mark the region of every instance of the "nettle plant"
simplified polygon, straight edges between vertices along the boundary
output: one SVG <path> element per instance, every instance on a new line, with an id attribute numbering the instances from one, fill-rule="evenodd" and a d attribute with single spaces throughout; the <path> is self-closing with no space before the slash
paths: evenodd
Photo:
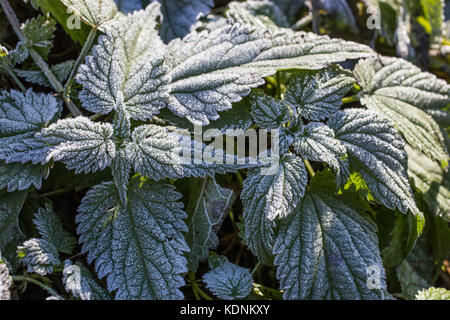
<path id="1" fill-rule="evenodd" d="M 23 91 L 2 90 L 0 97 L 0 248 L 3 259 L 0 263 L 0 298 L 9 298 L 12 282 L 33 282 L 48 291 L 53 299 L 182 299 L 190 285 L 196 298 L 209 298 L 196 278 L 200 263 L 209 259 L 209 271 L 202 276 L 207 289 L 220 299 L 271 298 L 298 299 L 390 299 L 397 288 L 385 281 L 392 277 L 401 283 L 403 299 L 410 297 L 403 288 L 414 280 L 402 279 L 412 273 L 411 255 L 429 212 L 434 232 L 432 238 L 445 248 L 450 208 L 447 133 L 450 85 L 402 59 L 379 56 L 369 46 L 291 29 L 303 0 L 293 10 L 288 1 L 263 1 L 231 2 L 223 14 L 209 14 L 214 4 L 211 0 L 180 1 L 172 0 L 153 1 L 146 6 L 139 1 L 63 0 L 57 3 L 90 30 L 77 61 L 67 61 L 49 68 L 45 61 L 50 50 L 56 26 L 48 11 L 60 19 L 48 1 L 30 1 L 45 14 L 19 25 L 7 0 L 0 2 L 20 41 L 13 51 L 2 47 L 1 65 Z M 270 174 L 262 174 L 265 163 L 216 163 L 192 161 L 182 150 L 210 152 L 207 143 L 190 138 L 196 126 L 216 130 L 212 140 L 232 129 L 271 130 L 278 133 L 277 168 Z M 218 231 L 240 193 L 243 209 L 238 225 L 242 241 L 258 260 L 251 271 L 211 251 L 219 245 Z M 81 195 L 74 220 L 77 236 L 61 210 L 47 198 L 58 193 L 58 186 Z M 276 273 L 280 288 L 269 288 L 252 279 L 263 264 Z M 223 187 L 214 176 L 227 173 L 242 180 L 242 191 Z M 17 77 L 57 92 L 41 93 L 26 88 Z M 449 295 L 444 289 L 420 292 L 420 298 Z M 35 63 L 38 69 L 18 69 L 27 59 Z M 74 42 L 81 35 L 71 32 Z M 205 16 L 197 22 L 198 12 Z M 52 286 L 59 280 L 63 287 Z"/>

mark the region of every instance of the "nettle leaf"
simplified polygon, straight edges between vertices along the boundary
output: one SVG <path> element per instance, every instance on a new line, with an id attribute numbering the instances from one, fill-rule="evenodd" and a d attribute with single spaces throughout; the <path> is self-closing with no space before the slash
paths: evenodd
<path id="1" fill-rule="evenodd" d="M 407 172 L 407 155 L 404 149 L 404 141 L 390 122 L 375 112 L 358 109 L 346 109 L 335 114 L 329 121 L 329 126 L 334 129 L 336 136 L 346 148 L 351 166 L 354 170 L 360 172 L 374 197 L 389 209 L 397 209 L 404 213 L 409 210 L 414 214 L 421 214 L 416 206 L 412 191 L 409 182 Z"/>
<path id="2" fill-rule="evenodd" d="M 73 296 L 82 300 L 109 300 L 111 299 L 107 291 L 97 283 L 90 271 L 83 264 L 79 262 L 72 264 L 70 260 L 66 260 L 65 265 L 63 271 L 63 278 L 62 280 L 65 286 L 66 291 L 71 293 Z"/>
<path id="3" fill-rule="evenodd" d="M 203 280 L 206 284 L 206 287 L 215 295 L 221 299 L 227 300 L 242 299 L 248 297 L 252 289 L 253 279 L 249 269 L 244 268 L 230 262 L 225 258 L 223 258 L 218 265 L 213 267 L 210 271 L 203 276 Z"/>
<path id="4" fill-rule="evenodd" d="M 143 1 L 141 0 L 114 0 L 118 8 L 118 10 L 122 12 L 127 14 L 132 12 L 135 11 L 143 9 Z"/>
<path id="5" fill-rule="evenodd" d="M 78 214 L 76 218 L 83 253 L 88 253 L 88 260 L 90 264 L 95 259 L 95 268 L 100 278 L 107 277 L 108 291 L 116 291 L 115 299 L 178 299 L 184 297 L 179 289 L 185 283 L 181 274 L 187 272 L 187 262 L 182 253 L 189 250 L 183 236 L 187 228 L 183 220 L 186 216 L 179 201 L 181 195 L 175 192 L 172 186 L 140 181 L 136 179 L 130 183 L 128 190 L 128 201 L 126 206 L 120 205 L 119 196 L 113 182 L 106 182 L 96 186 L 87 193 L 78 209 Z"/>
<path id="6" fill-rule="evenodd" d="M 410 145 L 433 159 L 446 163 L 449 157 L 440 128 L 430 115 L 424 112 L 429 109 L 441 109 L 450 103 L 450 86 L 444 80 L 440 80 L 430 73 L 422 72 L 419 68 L 404 60 L 395 58 L 381 57 L 377 59 L 372 58 L 360 62 L 355 69 L 355 75 L 364 89 L 361 99 L 362 103 L 370 109 L 378 111 L 393 121 Z"/>
<path id="7" fill-rule="evenodd" d="M 337 111 L 342 104 L 342 98 L 348 93 L 355 83 L 355 79 L 339 68 L 335 67 L 318 71 L 311 71 L 305 70 L 295 73 L 288 83 L 285 95 L 285 101 L 296 111 L 298 115 L 309 120 L 319 121 L 330 117 Z"/>
<path id="8" fill-rule="evenodd" d="M 289 217 L 281 222 L 281 227 L 273 250 L 276 255 L 275 263 L 278 267 L 277 274 L 286 299 L 383 299 L 386 288 L 384 271 L 379 251 L 375 224 L 355 209 L 346 201 L 324 191 L 307 193 L 301 202 Z M 370 268 L 374 269 L 378 278 L 370 282 L 377 289 L 370 289 L 369 282 L 371 274 Z"/>
<path id="9" fill-rule="evenodd" d="M 414 181 L 414 185 L 422 194 L 424 200 L 433 214 L 441 217 L 450 223 L 450 172 L 445 172 L 440 165 L 430 158 L 408 146 L 405 147 L 408 154 L 408 174 Z"/>
<path id="10" fill-rule="evenodd" d="M 277 171 L 273 174 L 262 175 L 261 168 L 255 168 L 250 170 L 243 184 L 243 190 L 241 196 L 244 207 L 243 213 L 245 225 L 245 241 L 252 252 L 264 263 L 270 265 L 272 262 L 272 252 L 274 229 L 274 219 L 287 217 L 300 201 L 304 194 L 307 183 L 307 173 L 304 164 L 300 158 L 291 154 L 287 154 L 280 161 Z"/>
<path id="11" fill-rule="evenodd" d="M 130 161 L 125 148 L 121 148 L 117 150 L 116 155 L 112 161 L 111 166 L 113 178 L 116 186 L 118 190 L 119 196 L 122 204 L 125 205 L 127 204 L 127 196 L 128 184 L 131 171 L 132 167 L 132 162 Z"/>
<path id="12" fill-rule="evenodd" d="M 170 78 L 167 74 L 167 68 L 164 63 L 165 48 L 157 33 L 156 26 L 156 19 L 159 14 L 159 3 L 149 4 L 145 11 L 139 11 L 120 19 L 112 26 L 106 30 L 106 34 L 99 37 L 98 43 L 92 50 L 92 54 L 86 58 L 85 64 L 81 65 L 76 80 L 84 86 L 79 95 L 83 107 L 92 112 L 106 114 L 123 105 L 132 119 L 145 120 L 150 118 L 166 105 L 168 98 L 168 85 Z"/>
<path id="13" fill-rule="evenodd" d="M 188 215 L 188 232 L 186 235 L 186 240 L 191 250 L 188 256 L 188 262 L 189 270 L 193 271 L 197 270 L 199 262 L 207 259 L 210 249 L 215 249 L 219 242 L 217 235 L 218 230 L 221 226 L 224 219 L 236 199 L 236 195 L 233 190 L 221 187 L 213 178 L 207 178 L 204 180 L 200 181 L 192 195 L 195 195 L 192 202 L 190 201 L 187 211 Z"/>
<path id="14" fill-rule="evenodd" d="M 23 163 L 30 162 L 34 164 L 47 162 L 45 149 L 47 147 L 41 142 L 36 140 L 35 134 L 39 132 L 45 127 L 57 119 L 61 111 L 61 102 L 51 95 L 35 93 L 30 88 L 25 94 L 18 91 L 12 90 L 8 92 L 3 91 L 0 97 L 0 159 L 4 160 L 8 163 L 15 162 L 19 162 Z"/>
<path id="15" fill-rule="evenodd" d="M 173 112 L 181 117 L 185 117 L 195 124 L 205 125 L 219 117 L 218 112 L 231 108 L 232 103 L 240 101 L 242 97 L 249 94 L 251 88 L 257 87 L 264 83 L 263 78 L 271 75 L 280 69 L 320 69 L 334 62 L 365 57 L 372 55 L 371 49 L 365 46 L 304 32 L 289 32 L 282 33 L 258 32 L 246 26 L 236 24 L 232 26 L 226 26 L 212 31 L 192 32 L 182 40 L 174 40 L 169 45 L 168 62 L 172 69 L 170 74 L 172 78 L 169 107 Z"/>
<path id="16" fill-rule="evenodd" d="M 23 245 L 17 248 L 17 254 L 21 259 L 23 264 L 27 266 L 27 271 L 31 273 L 36 273 L 42 276 L 53 273 L 53 268 L 61 263 L 59 259 L 57 250 L 51 243 L 46 240 L 33 238 L 24 242 Z"/>
<path id="17" fill-rule="evenodd" d="M 56 29 L 56 21 L 48 17 L 40 16 L 37 18 L 33 18 L 26 21 L 21 27 L 22 31 L 29 41 L 28 45 L 32 46 L 38 53 L 44 57 L 47 57 L 53 45 L 53 40 Z"/>
<path id="18" fill-rule="evenodd" d="M 279 100 L 271 96 L 264 94 L 264 92 L 258 90 L 250 95 L 251 101 L 251 114 L 255 122 L 259 127 L 267 129 L 276 129 L 281 128 L 283 124 L 289 121 L 291 117 L 291 110 L 288 105 L 281 100 Z"/>
<path id="19" fill-rule="evenodd" d="M 432 288 L 425 289 L 416 293 L 416 300 L 450 300 L 450 291 L 445 289 L 446 288 L 440 288 L 430 287 Z"/>
<path id="20" fill-rule="evenodd" d="M 18 217 L 24 203 L 27 197 L 27 192 L 21 191 L 17 191 L 15 192 L 2 192 L 0 195 L 0 249 L 5 255 L 5 250 L 8 244 L 17 238 L 18 234 L 23 235 L 19 227 Z"/>
<path id="21" fill-rule="evenodd" d="M 249 25 L 259 30 L 268 29 L 276 29 L 280 27 L 285 28 L 289 27 L 289 23 L 286 16 L 277 5 L 268 0 L 256 1 L 251 0 L 246 2 L 232 2 L 228 5 L 229 9 L 226 13 L 227 19 L 234 23 Z"/>
<path id="22" fill-rule="evenodd" d="M 325 162 L 329 164 L 334 169 L 337 174 L 337 182 L 338 186 L 343 186 L 350 175 L 346 159 L 347 155 L 345 146 L 337 139 L 336 140 L 334 131 L 325 124 L 317 122 L 312 122 L 304 126 L 302 131 L 297 133 L 295 142 L 293 144 L 294 150 L 299 154 L 306 159 L 314 161 Z"/>
<path id="23" fill-rule="evenodd" d="M 108 21 L 115 17 L 118 11 L 117 7 L 113 0 L 61 0 L 64 5 L 65 5 L 84 22 L 93 27 L 98 27 Z"/>
<path id="24" fill-rule="evenodd" d="M 276 0 L 276 5 L 284 12 L 288 19 L 290 23 L 294 23 L 298 17 L 298 14 L 305 2 L 305 0 Z"/>
<path id="25" fill-rule="evenodd" d="M 163 16 L 162 26 L 160 32 L 161 36 L 164 40 L 165 44 L 176 38 L 181 38 L 188 34 L 191 28 L 200 16 L 209 14 L 214 6 L 214 0 L 158 0 L 161 4 L 161 12 Z"/>
<path id="26" fill-rule="evenodd" d="M 41 85 L 42 86 L 46 86 L 52 88 L 50 83 L 47 78 L 42 71 L 38 70 L 28 70 L 14 69 L 15 73 L 20 77 L 24 78 L 27 82 Z M 74 65 L 74 61 L 70 60 L 53 66 L 50 69 L 58 80 L 61 82 L 65 82 L 69 76 L 71 72 Z"/>
<path id="27" fill-rule="evenodd" d="M 50 150 L 46 159 L 48 161 L 52 159 L 63 162 L 70 169 L 74 169 L 76 173 L 87 173 L 102 170 L 109 166 L 116 153 L 115 143 L 112 139 L 113 135 L 113 127 L 107 123 L 95 123 L 84 117 L 76 117 L 78 118 L 60 120 L 47 128 L 43 129 L 39 136 L 39 140 L 43 141 L 49 146 Z"/>
<path id="28" fill-rule="evenodd" d="M 46 204 L 45 208 L 41 208 L 35 213 L 35 217 L 33 221 L 41 237 L 50 243 L 55 247 L 57 251 L 68 254 L 71 254 L 76 244 L 76 239 L 64 230 L 60 219 L 53 210 L 53 208 L 50 204 Z"/>
<path id="29" fill-rule="evenodd" d="M 9 300 L 11 299 L 11 294 L 9 290 L 12 284 L 12 279 L 9 272 L 9 269 L 4 260 L 2 259 L 1 252 L 0 253 L 0 301 Z"/>
<path id="30" fill-rule="evenodd" d="M 40 189 L 42 185 L 42 180 L 47 178 L 50 172 L 50 167 L 47 165 L 34 165 L 31 163 L 24 163 L 26 164 L 16 163 L 7 164 L 3 161 L 0 161 L 0 190 L 6 188 L 8 192 L 19 190 L 20 191 L 28 189 L 32 184 L 36 189 Z"/>

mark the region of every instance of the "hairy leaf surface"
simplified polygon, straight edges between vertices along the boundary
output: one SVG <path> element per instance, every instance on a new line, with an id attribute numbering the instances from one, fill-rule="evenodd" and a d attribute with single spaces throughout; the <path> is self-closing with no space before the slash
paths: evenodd
<path id="1" fill-rule="evenodd" d="M 5 300 L 10 300 L 11 298 L 11 294 L 9 290 L 12 284 L 12 280 L 9 271 L 8 267 L 3 259 L 2 260 L 1 251 L 0 253 L 0 301 Z"/>
<path id="2" fill-rule="evenodd" d="M 36 273 L 42 276 L 53 273 L 53 268 L 61 263 L 58 256 L 58 253 L 55 247 L 49 242 L 47 240 L 41 239 L 32 238 L 32 239 L 25 241 L 21 247 L 20 245 L 17 249 L 18 256 L 21 258 L 23 264 L 27 267 L 27 271 L 31 273 Z"/>
<path id="3" fill-rule="evenodd" d="M 425 289 L 421 291 L 419 291 L 416 295 L 416 300 L 450 300 L 450 291 L 445 289 L 446 288 L 440 288 L 430 287 L 432 288 Z"/>
<path id="4" fill-rule="evenodd" d="M 267 129 L 276 129 L 281 128 L 283 124 L 289 120 L 291 116 L 291 110 L 288 105 L 281 100 L 277 100 L 276 98 L 269 96 L 260 91 L 256 91 L 255 93 L 251 95 L 251 114 L 255 122 L 259 127 Z"/>
<path id="5" fill-rule="evenodd" d="M 34 165 L 31 163 L 24 163 L 26 164 L 16 163 L 7 164 L 3 161 L 0 161 L 0 189 L 7 188 L 8 193 L 16 190 L 20 191 L 28 189 L 32 184 L 36 189 L 40 189 L 42 185 L 42 180 L 47 178 L 49 174 L 50 169 L 48 165 L 39 165 L 41 164 Z"/>
<path id="6" fill-rule="evenodd" d="M 113 0 L 61 0 L 69 9 L 86 23 L 94 27 L 98 27 L 109 20 L 115 17 L 118 11 L 117 7 Z"/>

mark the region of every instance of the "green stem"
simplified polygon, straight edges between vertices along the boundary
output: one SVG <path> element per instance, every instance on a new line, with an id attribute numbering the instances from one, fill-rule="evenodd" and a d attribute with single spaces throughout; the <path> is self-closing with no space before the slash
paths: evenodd
<path id="1" fill-rule="evenodd" d="M 281 99 L 282 94 L 281 91 L 281 74 L 282 73 L 278 72 L 276 74 L 276 94 L 277 98 Z"/>
<path id="2" fill-rule="evenodd" d="M 52 295 L 59 298 L 59 299 L 63 299 L 55 290 L 37 280 L 33 278 L 25 276 L 12 276 L 13 281 L 14 281 L 30 282 L 42 288 Z"/>
<path id="3" fill-rule="evenodd" d="M 52 196 L 58 195 L 66 193 L 70 191 L 69 189 L 58 189 L 60 190 L 56 190 L 49 192 L 41 194 L 38 197 L 40 198 Z"/>
<path id="4" fill-rule="evenodd" d="M 343 104 L 346 104 L 359 101 L 359 95 L 354 95 L 352 96 L 343 98 L 342 101 Z"/>
<path id="5" fill-rule="evenodd" d="M 28 91 L 21 81 L 16 75 L 12 67 L 8 66 L 2 65 L 0 68 L 7 72 L 13 79 L 19 88 L 24 92 Z"/>
<path id="6" fill-rule="evenodd" d="M 36 64 L 41 70 L 47 78 L 55 91 L 60 95 L 63 96 L 63 99 L 67 107 L 74 117 L 81 115 L 83 114 L 70 99 L 64 97 L 64 88 L 63 86 L 54 75 L 45 61 L 32 47 L 29 40 L 22 31 L 21 28 L 20 23 L 14 11 L 9 4 L 8 0 L 0 0 L 0 3 L 3 9 L 3 10 L 20 41 L 27 45 L 28 52 Z"/>
<path id="7" fill-rule="evenodd" d="M 195 278 L 195 273 L 193 272 L 189 272 L 188 274 L 192 287 L 194 294 L 197 300 L 200 300 L 200 295 L 203 299 L 208 300 L 214 300 L 204 292 L 201 289 L 198 285 L 198 284 Z"/>
<path id="8" fill-rule="evenodd" d="M 64 97 L 68 99 L 70 99 L 70 95 L 71 87 L 72 87 L 75 80 L 75 77 L 78 70 L 79 66 L 89 52 L 95 39 L 97 32 L 97 28 L 95 27 L 96 28 L 92 28 L 89 34 L 87 39 L 84 44 L 80 54 L 77 59 L 75 63 L 73 68 L 64 88 Z"/>
<path id="9" fill-rule="evenodd" d="M 308 160 L 304 159 L 304 163 L 308 172 L 309 172 L 309 173 L 312 178 L 315 174 L 315 172 L 311 165 L 311 164 Z"/>
<path id="10" fill-rule="evenodd" d="M 260 267 L 262 265 L 260 261 L 259 260 L 251 272 L 251 273 L 253 276 Z"/>

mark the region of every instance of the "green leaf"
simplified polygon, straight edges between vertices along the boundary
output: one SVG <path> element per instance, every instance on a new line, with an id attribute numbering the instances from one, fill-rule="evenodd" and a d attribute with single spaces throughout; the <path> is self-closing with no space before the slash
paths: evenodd
<path id="1" fill-rule="evenodd" d="M 65 265 L 63 271 L 63 278 L 62 280 L 65 286 L 67 292 L 71 292 L 73 296 L 82 300 L 109 300 L 111 299 L 107 291 L 97 283 L 90 271 L 83 264 L 79 262 L 72 264 L 70 260 L 66 260 Z"/>
<path id="2" fill-rule="evenodd" d="M 23 235 L 19 227 L 18 218 L 23 205 L 27 196 L 27 192 L 22 191 L 10 192 L 12 193 L 1 192 L 0 195 L 0 249 L 5 255 L 5 250 L 8 244 L 14 240 L 17 239 L 18 235 Z"/>
<path id="3" fill-rule="evenodd" d="M 381 57 L 377 59 L 372 58 L 360 62 L 355 69 L 355 75 L 364 90 L 360 101 L 368 108 L 380 112 L 387 118 L 394 122 L 406 140 L 413 148 L 442 163 L 446 163 L 449 157 L 442 133 L 437 123 L 425 111 L 429 109 L 441 109 L 450 103 L 450 86 L 443 80 L 438 79 L 430 73 L 422 72 L 419 68 L 404 60 L 395 58 Z"/>
<path id="4" fill-rule="evenodd" d="M 41 142 L 36 140 L 35 134 L 39 132 L 45 127 L 56 120 L 61 111 L 61 102 L 52 95 L 49 94 L 35 93 L 30 89 L 25 93 L 13 90 L 9 92 L 3 91 L 0 97 L 0 159 L 4 160 L 8 163 L 15 162 L 19 162 L 23 163 L 30 162 L 34 164 L 47 162 L 45 149 L 47 147 Z"/>
<path id="5" fill-rule="evenodd" d="M 407 172 L 407 155 L 404 149 L 404 144 L 403 140 L 391 123 L 375 112 L 361 109 L 348 109 L 337 112 L 329 122 L 329 126 L 334 129 L 336 136 L 346 148 L 352 170 L 360 172 L 370 190 L 372 195 L 385 206 L 392 210 L 397 209 L 404 213 L 410 210 L 413 214 L 422 215 L 415 203 L 414 197 L 409 182 Z"/>
<path id="6" fill-rule="evenodd" d="M 108 291 L 116 291 L 115 299 L 179 299 L 183 297 L 179 288 L 185 284 L 181 274 L 187 272 L 187 262 L 182 253 L 189 250 L 182 234 L 188 230 L 183 220 L 187 216 L 182 209 L 182 203 L 176 201 L 182 196 L 174 191 L 172 186 L 140 181 L 136 179 L 130 183 L 128 190 L 128 202 L 126 206 L 121 205 L 117 191 L 113 182 L 106 182 L 96 186 L 87 193 L 78 209 L 76 220 L 78 224 L 79 239 L 83 246 L 82 253 L 88 253 L 87 259 L 90 264 L 95 259 L 95 268 L 100 278 L 107 277 Z"/>
<path id="7" fill-rule="evenodd" d="M 47 78 L 42 71 L 38 70 L 26 70 L 14 69 L 14 72 L 20 77 L 24 78 L 27 82 L 49 87 L 51 88 L 51 85 Z M 69 76 L 71 72 L 74 65 L 74 61 L 70 60 L 53 66 L 50 69 L 58 80 L 61 82 L 65 82 Z"/>
<path id="8" fill-rule="evenodd" d="M 274 252 L 277 256 L 274 264 L 278 266 L 277 274 L 286 299 L 383 299 L 386 288 L 383 266 L 379 252 L 375 225 L 358 210 L 354 209 L 349 202 L 323 191 L 307 193 L 301 202 L 287 219 L 282 221 L 281 226 L 274 248 Z M 373 284 L 372 290 L 368 283 Z M 372 274 L 370 267 L 374 270 Z"/>
<path id="9" fill-rule="evenodd" d="M 207 178 L 195 184 L 196 188 L 192 190 L 191 197 L 187 210 L 188 216 L 188 232 L 186 235 L 186 240 L 190 248 L 190 252 L 188 255 L 188 262 L 189 270 L 196 272 L 199 262 L 207 259 L 210 249 L 215 249 L 219 242 L 217 234 L 226 215 L 236 199 L 236 195 L 233 190 L 223 188 L 212 178 Z"/>
<path id="10" fill-rule="evenodd" d="M 52 18 L 41 16 L 37 18 L 33 18 L 26 21 L 21 27 L 22 31 L 29 41 L 29 45 L 33 47 L 39 54 L 45 58 L 47 57 L 53 45 L 54 34 L 56 30 L 56 22 Z"/>
<path id="11" fill-rule="evenodd" d="M 195 124 L 205 125 L 219 117 L 218 112 L 230 109 L 232 103 L 240 101 L 242 97 L 249 94 L 251 88 L 257 87 L 264 83 L 263 78 L 274 74 L 279 69 L 321 69 L 331 63 L 373 55 L 371 49 L 366 46 L 344 41 L 302 32 L 287 32 L 283 33 L 261 32 L 237 24 L 233 26 L 226 26 L 212 31 L 192 32 L 182 40 L 174 40 L 169 45 L 169 50 L 168 62 L 172 69 L 171 74 L 172 80 L 169 107 L 174 113 L 181 117 L 185 117 Z"/>
<path id="12" fill-rule="evenodd" d="M 286 102 L 296 111 L 298 115 L 309 120 L 319 121 L 330 117 L 337 111 L 342 104 L 342 99 L 350 90 L 353 87 L 355 80 L 340 68 L 330 68 L 318 71 L 309 71 L 305 70 L 300 72 L 296 72 L 289 81 L 285 95 Z"/>
<path id="13" fill-rule="evenodd" d="M 221 299 L 227 300 L 242 299 L 246 298 L 250 294 L 252 287 L 253 279 L 249 269 L 238 266 L 230 262 L 225 258 L 223 258 L 218 265 L 213 267 L 210 271 L 203 276 L 203 281 L 206 283 L 206 287 L 215 295 Z"/>
<path id="14" fill-rule="evenodd" d="M 432 288 L 425 289 L 416 293 L 416 300 L 450 300 L 450 291 L 445 289 L 446 288 L 440 288 L 430 287 Z"/>
<path id="15" fill-rule="evenodd" d="M 45 208 L 39 208 L 38 212 L 35 213 L 35 217 L 33 221 L 41 237 L 50 243 L 55 247 L 57 251 L 68 254 L 71 254 L 76 244 L 76 239 L 63 229 L 60 219 L 53 210 L 53 208 L 50 204 L 46 204 Z"/>
<path id="16" fill-rule="evenodd" d="M 160 32 L 161 36 L 164 40 L 165 44 L 176 38 L 181 38 L 188 34 L 192 25 L 196 22 L 199 15 L 206 15 L 210 13 L 212 7 L 214 7 L 214 0 L 191 0 L 187 1 L 183 0 L 159 0 L 161 3 L 161 12 L 163 16 L 162 26 Z"/>
<path id="17" fill-rule="evenodd" d="M 286 15 L 290 23 L 294 23 L 298 17 L 299 12 L 300 10 L 303 6 L 305 2 L 305 0 L 276 0 L 276 4 Z"/>
<path id="18" fill-rule="evenodd" d="M 22 245 L 17 248 L 17 253 L 23 264 L 27 267 L 27 271 L 30 273 L 36 273 L 42 276 L 53 273 L 53 268 L 57 266 L 61 263 L 59 259 L 57 250 L 51 243 L 46 240 L 33 238 L 24 242 Z"/>
<path id="19" fill-rule="evenodd" d="M 291 110 L 288 105 L 281 100 L 278 100 L 275 98 L 265 94 L 262 90 L 258 90 L 250 95 L 251 103 L 251 114 L 255 122 L 260 128 L 269 129 L 277 129 L 282 127 L 284 123 L 288 122 L 291 117 Z"/>
<path id="20" fill-rule="evenodd" d="M 8 192 L 16 191 L 16 190 L 20 191 L 28 189 L 32 184 L 36 189 L 40 189 L 42 185 L 42 180 L 47 178 L 49 174 L 50 170 L 49 165 L 39 165 L 41 164 L 34 165 L 31 163 L 24 163 L 26 164 L 16 163 L 7 164 L 3 161 L 0 161 L 0 190 L 6 188 Z"/>
<path id="21" fill-rule="evenodd" d="M 87 173 L 102 170 L 109 166 L 116 153 L 115 143 L 112 139 L 113 133 L 113 127 L 108 123 L 95 123 L 84 117 L 78 117 L 76 118 L 60 120 L 47 128 L 45 128 L 39 136 L 39 140 L 44 141 L 49 148 L 49 152 L 46 159 L 48 161 L 52 159 L 63 162 L 70 169 L 75 169 L 75 173 L 79 173 L 83 172 Z"/>
<path id="22" fill-rule="evenodd" d="M 274 229 L 274 224 L 273 220 L 277 218 L 284 218 L 290 214 L 303 197 L 307 183 L 307 173 L 302 160 L 298 157 L 292 154 L 288 154 L 282 158 L 276 171 L 274 174 L 263 175 L 260 168 L 255 168 L 250 170 L 247 177 L 244 181 L 241 196 L 244 207 L 243 213 L 245 225 L 245 241 L 249 248 L 264 264 L 271 265 L 273 259 L 272 252 Z"/>
<path id="23" fill-rule="evenodd" d="M 84 22 L 92 27 L 96 28 L 115 17 L 118 11 L 117 7 L 113 0 L 100 0 L 102 1 L 94 0 L 61 0 L 63 4 L 67 6 L 71 12 L 72 12 L 77 16 Z"/>
<path id="24" fill-rule="evenodd" d="M 81 65 L 76 80 L 84 86 L 79 95 L 83 107 L 92 112 L 106 114 L 125 105 L 128 114 L 134 119 L 145 120 L 150 118 L 166 105 L 168 98 L 168 84 L 171 78 L 167 76 L 167 69 L 164 63 L 165 48 L 155 29 L 159 4 L 155 3 L 148 6 L 145 11 L 139 11 L 118 20 L 107 30 L 105 35 L 100 36 L 97 44 L 92 50 L 92 54 L 86 58 L 85 64 Z"/>

